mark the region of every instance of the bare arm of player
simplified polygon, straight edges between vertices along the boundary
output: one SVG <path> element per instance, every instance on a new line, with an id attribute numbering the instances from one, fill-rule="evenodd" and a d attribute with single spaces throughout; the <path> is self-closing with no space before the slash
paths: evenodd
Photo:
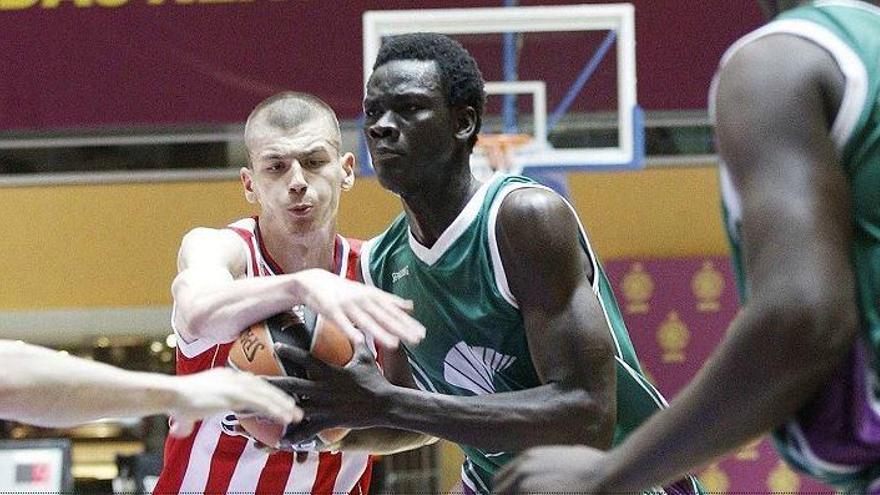
<path id="1" fill-rule="evenodd" d="M 579 244 L 577 223 L 573 214 L 557 195 L 539 190 L 513 192 L 503 203 L 499 217 L 499 244 L 512 289 L 522 310 L 533 360 L 543 386 L 519 391 L 464 397 L 424 392 L 390 384 L 377 372 L 369 357 L 361 353 L 345 368 L 335 368 L 301 358 L 294 359 L 308 366 L 314 381 L 292 379 L 296 393 L 305 393 L 310 399 L 301 405 L 312 424 L 302 430 L 308 434 L 330 426 L 343 425 L 353 427 L 385 426 L 421 432 L 487 450 L 519 450 L 525 447 L 550 443 L 581 443 L 604 448 L 610 447 L 615 419 L 615 375 L 611 337 L 598 301 L 589 284 L 590 265 Z"/>
<path id="2" fill-rule="evenodd" d="M 502 491 L 564 490 L 571 486 L 588 493 L 636 491 L 660 484 L 735 448 L 791 418 L 827 382 L 850 349 L 858 329 L 854 276 L 848 255 L 853 233 L 848 181 L 829 131 L 842 95 L 843 77 L 829 54 L 809 41 L 786 35 L 772 35 L 741 48 L 722 71 L 717 96 L 717 131 L 722 154 L 743 201 L 742 238 L 750 292 L 748 302 L 729 330 L 726 338 L 690 385 L 674 400 L 669 409 L 657 413 L 617 448 L 606 454 L 584 449 L 563 451 L 558 448 L 529 451 L 507 467 L 495 487 Z M 780 360 L 780 349 L 789 357 Z"/>
<path id="3" fill-rule="evenodd" d="M 175 303 L 174 326 L 186 342 L 206 338 L 216 342 L 228 342 L 234 340 L 242 330 L 251 324 L 300 304 L 306 304 L 335 323 L 354 341 L 361 341 L 365 331 L 387 347 L 396 347 L 400 338 L 415 343 L 424 336 L 424 328 L 406 313 L 413 304 L 391 294 L 347 280 L 325 271 L 316 269 L 272 277 L 241 278 L 247 269 L 246 247 L 233 231 L 199 228 L 188 233 L 183 239 L 178 258 L 178 274 L 171 287 Z"/>
<path id="4" fill-rule="evenodd" d="M 178 436 L 188 435 L 194 422 L 208 416 L 230 410 L 260 412 L 285 423 L 298 421 L 302 414 L 292 399 L 279 390 L 254 375 L 221 369 L 180 377 L 151 373 L 127 371 L 104 364 L 64 355 L 48 349 L 19 342 L 0 341 L 0 359 L 8 369 L 0 375 L 0 418 L 49 427 L 66 427 L 106 417 L 128 417 L 170 413 L 175 419 L 171 433 Z"/>

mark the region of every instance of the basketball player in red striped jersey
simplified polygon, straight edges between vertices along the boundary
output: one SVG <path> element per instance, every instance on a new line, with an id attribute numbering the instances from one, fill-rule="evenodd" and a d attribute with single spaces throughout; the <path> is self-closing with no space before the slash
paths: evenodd
<path id="1" fill-rule="evenodd" d="M 178 260 L 179 272 L 172 285 L 174 299 L 173 326 L 178 337 L 177 374 L 186 374 L 224 365 L 232 343 L 245 327 L 300 304 L 308 305 L 344 329 L 354 342 L 377 340 L 380 344 L 395 349 L 400 338 L 414 342 L 424 336 L 424 328 L 407 315 L 411 302 L 357 283 L 341 281 L 340 277 L 356 279 L 360 241 L 344 238 L 336 232 L 336 219 L 341 193 L 353 187 L 355 156 L 340 152 L 341 135 L 334 111 L 320 99 L 303 93 L 286 92 L 267 98 L 252 111 L 245 128 L 245 141 L 250 161 L 240 174 L 246 200 L 260 206 L 260 216 L 239 220 L 222 229 L 196 228 L 183 238 Z M 269 452 L 238 432 L 232 411 L 202 421 L 189 437 L 167 439 L 163 471 L 153 493 L 159 495 L 186 493 L 258 493 L 267 495 L 298 492 L 313 493 L 367 493 L 372 465 L 367 452 L 309 452 L 304 456 L 282 451 Z"/>

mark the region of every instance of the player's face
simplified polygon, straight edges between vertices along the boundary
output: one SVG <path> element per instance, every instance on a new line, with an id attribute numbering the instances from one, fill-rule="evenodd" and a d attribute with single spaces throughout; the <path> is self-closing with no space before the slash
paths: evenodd
<path id="1" fill-rule="evenodd" d="M 364 102 L 365 116 L 364 131 L 373 163 L 382 187 L 404 196 L 431 186 L 440 175 L 446 173 L 446 166 L 461 145 L 455 138 L 456 132 L 452 110 L 447 103 L 435 61 L 397 60 L 381 66 L 374 71 L 368 83 Z"/>
<path id="2" fill-rule="evenodd" d="M 335 225 L 341 191 L 350 187 L 354 178 L 353 172 L 354 158 L 350 152 L 341 156 L 331 140 L 335 133 L 332 123 L 318 119 L 289 130 L 284 130 L 265 124 L 256 124 L 249 141 L 249 150 L 252 168 L 242 168 L 241 175 L 247 200 L 261 204 L 261 223 L 276 225 L 290 233 L 304 233 Z"/>

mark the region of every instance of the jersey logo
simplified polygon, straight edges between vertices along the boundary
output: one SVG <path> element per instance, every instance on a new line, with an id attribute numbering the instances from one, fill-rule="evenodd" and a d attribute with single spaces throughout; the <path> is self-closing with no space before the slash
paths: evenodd
<path id="1" fill-rule="evenodd" d="M 407 265 L 400 270 L 392 273 L 392 283 L 396 283 L 402 278 L 410 275 L 409 266 Z"/>
<path id="2" fill-rule="evenodd" d="M 516 357 L 505 355 L 491 348 L 479 347 L 473 347 L 462 341 L 456 344 L 447 354 L 444 360 L 444 380 L 452 385 L 472 392 L 476 395 L 483 395 L 497 392 L 494 382 L 495 374 L 509 367 L 516 361 Z"/>

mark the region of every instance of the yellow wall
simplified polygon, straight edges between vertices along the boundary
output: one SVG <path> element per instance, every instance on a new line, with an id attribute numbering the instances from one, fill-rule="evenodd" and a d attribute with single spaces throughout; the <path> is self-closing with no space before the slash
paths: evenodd
<path id="1" fill-rule="evenodd" d="M 0 309 L 45 309 L 71 307 L 169 305 L 169 285 L 174 275 L 176 252 L 180 237 L 194 226 L 220 226 L 235 218 L 250 214 L 250 207 L 241 197 L 238 181 L 229 181 L 4 188 L 0 197 L 0 220 L 4 228 L 0 273 L 4 273 L 0 301 Z M 575 174 L 568 177 L 572 196 L 596 249 L 604 260 L 634 256 L 671 256 L 726 253 L 726 246 L 719 219 L 716 173 L 713 166 L 689 168 L 662 168 L 626 173 Z M 376 234 L 401 210 L 396 198 L 382 190 L 374 179 L 363 179 L 343 199 L 339 229 L 348 235 L 366 237 Z"/>

